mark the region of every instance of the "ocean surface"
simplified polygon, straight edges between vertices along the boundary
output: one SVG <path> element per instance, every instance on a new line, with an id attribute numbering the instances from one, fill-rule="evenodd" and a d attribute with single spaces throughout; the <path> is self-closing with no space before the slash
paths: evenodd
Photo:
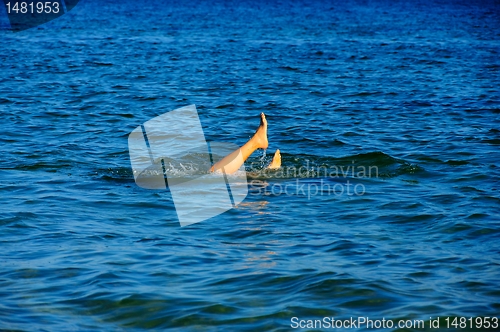
<path id="1" fill-rule="evenodd" d="M 87 1 L 81 1 L 71 12 L 40 27 L 16 33 L 10 32 L 4 6 L 0 6 L 0 204 L 0 331 L 140 331 L 144 330 L 213 331 L 291 331 L 293 316 L 301 320 L 362 318 L 394 320 L 394 327 L 386 330 L 428 331 L 431 320 L 441 316 L 440 329 L 447 332 L 445 317 L 500 317 L 500 4 L 495 1 L 214 1 Z M 249 195 L 238 207 L 192 226 L 180 227 L 170 190 L 147 190 L 135 185 L 127 144 L 128 133 L 148 120 L 169 111 L 195 103 L 207 140 L 242 145 L 255 132 L 261 111 L 267 114 L 269 149 L 256 151 L 247 162 Z M 276 148 L 282 151 L 284 169 L 302 171 L 252 173 L 269 162 Z M 425 328 L 397 328 L 398 320 L 425 320 Z M 302 328 L 311 331 L 329 330 L 325 327 Z M 366 330 L 362 325 L 348 330 Z M 476 325 L 462 330 L 479 330 Z"/>

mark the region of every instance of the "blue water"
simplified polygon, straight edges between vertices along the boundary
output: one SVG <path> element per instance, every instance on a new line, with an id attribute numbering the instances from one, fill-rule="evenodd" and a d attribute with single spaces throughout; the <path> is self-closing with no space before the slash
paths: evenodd
<path id="1" fill-rule="evenodd" d="M 343 2 L 184 2 L 90 1 L 81 1 L 71 12 L 41 27 L 17 33 L 9 31 L 3 6 L 0 10 L 0 96 L 2 152 L 0 158 L 0 329 L 20 331 L 138 331 L 149 328 L 195 331 L 290 331 L 292 317 L 303 319 L 366 317 L 374 319 L 423 319 L 453 317 L 500 316 L 500 6 L 496 1 L 424 2 L 355 1 Z M 306 170 L 303 174 L 282 175 L 273 172 L 250 177 L 249 196 L 238 207 L 206 221 L 180 228 L 169 191 L 140 189 L 134 182 L 127 146 L 127 135 L 142 123 L 165 112 L 195 103 L 207 140 L 242 144 L 254 133 L 262 111 L 269 122 L 267 162 L 278 147 L 283 154 L 283 167 Z M 322 185 L 346 189 L 348 182 L 363 189 L 360 195 L 326 191 Z M 339 171 L 353 166 L 377 169 L 371 176 Z M 260 164 L 262 151 L 256 151 L 246 165 Z M 316 170 L 328 169 L 328 176 Z M 278 191 L 288 186 L 288 194 Z"/>

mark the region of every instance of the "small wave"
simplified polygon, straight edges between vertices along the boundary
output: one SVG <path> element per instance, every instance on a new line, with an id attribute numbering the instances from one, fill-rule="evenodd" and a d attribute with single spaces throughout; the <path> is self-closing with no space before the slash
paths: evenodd
<path id="1" fill-rule="evenodd" d="M 219 109 L 223 109 L 230 108 L 236 106 L 233 104 L 225 104 L 217 106 L 214 108 Z"/>
<path id="2" fill-rule="evenodd" d="M 14 103 L 13 102 L 13 101 L 7 98 L 0 98 L 0 104 Z"/>
<path id="3" fill-rule="evenodd" d="M 36 162 L 38 163 L 21 165 L 15 167 L 16 170 L 31 171 L 35 171 L 44 170 L 49 172 L 51 171 L 55 171 L 60 169 L 72 167 L 72 164 L 68 162 L 46 163 L 48 162 Z"/>
<path id="4" fill-rule="evenodd" d="M 111 63 L 103 62 L 93 61 L 89 61 L 88 60 L 87 65 L 101 66 L 113 66 L 113 64 Z"/>
<path id="5" fill-rule="evenodd" d="M 458 166 L 465 165 L 469 164 L 469 162 L 465 160 L 450 160 L 446 161 L 446 165 L 447 164 L 454 166 Z"/>
<path id="6" fill-rule="evenodd" d="M 250 178 L 278 178 L 282 179 L 299 178 L 333 177 L 340 178 L 352 178 L 357 177 L 368 178 L 391 178 L 406 174 L 414 174 L 423 171 L 422 167 L 404 160 L 398 159 L 379 151 L 341 157 L 339 158 L 331 157 L 323 157 L 303 154 L 299 155 L 289 155 L 282 152 L 282 168 L 275 170 L 268 170 L 262 167 L 260 162 L 248 162 L 251 166 L 246 168 Z"/>
<path id="7" fill-rule="evenodd" d="M 381 94 L 381 92 L 377 91 L 364 91 L 362 92 L 356 93 L 348 95 L 348 97 L 367 97 L 369 96 Z"/>
<path id="8" fill-rule="evenodd" d="M 119 167 L 115 168 L 98 169 L 90 173 L 92 174 L 89 175 L 95 175 L 97 174 L 101 179 L 109 181 L 121 181 L 125 180 L 129 181 L 133 181 L 133 173 L 131 168 L 122 167 Z"/>
<path id="9" fill-rule="evenodd" d="M 480 141 L 482 142 L 480 143 L 484 143 L 494 145 L 500 145 L 500 139 L 484 139 Z"/>
<path id="10" fill-rule="evenodd" d="M 299 68 L 287 66 L 282 66 L 277 68 L 285 70 L 290 71 L 299 71 Z"/>

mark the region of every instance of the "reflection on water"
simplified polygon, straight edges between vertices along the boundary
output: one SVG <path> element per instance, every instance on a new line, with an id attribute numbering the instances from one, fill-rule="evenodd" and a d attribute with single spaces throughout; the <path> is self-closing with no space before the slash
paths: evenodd
<path id="1" fill-rule="evenodd" d="M 270 214 L 274 212 L 268 210 L 268 206 L 266 206 L 270 203 L 267 201 L 247 201 L 239 204 L 236 208 L 245 211 L 249 211 L 253 212 L 257 214 Z"/>

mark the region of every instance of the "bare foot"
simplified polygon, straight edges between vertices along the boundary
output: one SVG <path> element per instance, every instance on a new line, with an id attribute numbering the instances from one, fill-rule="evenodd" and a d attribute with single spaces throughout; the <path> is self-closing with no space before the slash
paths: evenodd
<path id="1" fill-rule="evenodd" d="M 281 156 L 280 151 L 278 148 L 275 153 L 272 161 L 268 167 L 266 168 L 271 169 L 276 169 L 281 167 Z"/>
<path id="2" fill-rule="evenodd" d="M 264 113 L 260 114 L 261 119 L 259 128 L 257 130 L 251 140 L 255 140 L 256 144 L 257 144 L 258 148 L 265 149 L 267 149 L 268 145 L 267 132 L 267 121 Z"/>

